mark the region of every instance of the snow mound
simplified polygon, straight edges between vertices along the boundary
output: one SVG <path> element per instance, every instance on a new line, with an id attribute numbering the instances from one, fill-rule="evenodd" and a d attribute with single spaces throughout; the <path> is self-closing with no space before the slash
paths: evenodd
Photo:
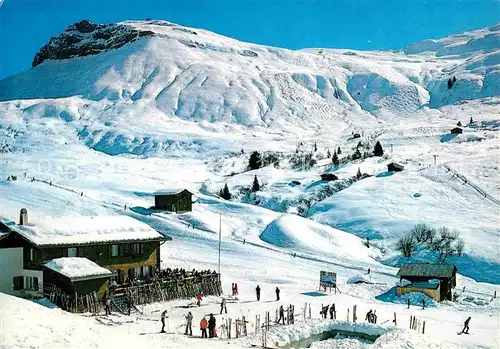
<path id="1" fill-rule="evenodd" d="M 260 239 L 270 244 L 295 251 L 321 251 L 329 254 L 333 254 L 339 258 L 362 261 L 372 261 L 371 253 L 376 253 L 374 248 L 367 249 L 362 240 L 350 234 L 318 223 L 311 220 L 294 215 L 284 215 L 268 224 L 264 230 L 260 235 Z"/>
<path id="2" fill-rule="evenodd" d="M 411 305 L 418 306 L 422 307 L 422 301 L 425 300 L 425 307 L 436 307 L 437 305 L 436 301 L 423 293 L 417 292 L 413 292 L 407 293 L 401 296 L 397 296 L 396 289 L 394 286 L 393 288 L 375 298 L 381 301 L 399 304 L 407 304 L 409 299 Z"/>
<path id="3" fill-rule="evenodd" d="M 373 282 L 366 276 L 368 275 L 356 275 L 356 276 L 349 278 L 346 282 L 346 284 L 359 284 L 363 283 L 370 284 Z"/>

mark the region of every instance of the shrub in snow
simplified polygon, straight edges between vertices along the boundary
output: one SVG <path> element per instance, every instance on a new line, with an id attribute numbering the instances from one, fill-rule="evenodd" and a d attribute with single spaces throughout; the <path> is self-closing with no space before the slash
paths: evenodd
<path id="1" fill-rule="evenodd" d="M 374 148 L 374 155 L 377 156 L 383 156 L 384 152 L 384 151 L 380 142 L 378 141 L 377 141 Z"/>
<path id="2" fill-rule="evenodd" d="M 253 170 L 261 168 L 262 164 L 262 159 L 261 155 L 258 151 L 254 151 L 251 155 L 249 159 L 249 167 L 252 171 Z"/>

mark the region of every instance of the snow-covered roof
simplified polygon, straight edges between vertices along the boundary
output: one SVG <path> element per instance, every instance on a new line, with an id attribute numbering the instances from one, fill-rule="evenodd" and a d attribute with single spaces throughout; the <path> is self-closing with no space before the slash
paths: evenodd
<path id="1" fill-rule="evenodd" d="M 407 264 L 402 266 L 398 272 L 397 275 L 401 277 L 415 276 L 419 277 L 440 278 L 451 278 L 456 270 L 455 265 L 446 265 L 423 263 L 415 263 L 411 264 Z"/>
<path id="2" fill-rule="evenodd" d="M 112 275 L 111 271 L 100 266 L 86 258 L 78 257 L 62 257 L 45 262 L 44 266 L 56 272 L 69 278 L 73 281 L 98 278 L 109 277 Z"/>
<path id="3" fill-rule="evenodd" d="M 180 193 L 185 190 L 190 191 L 184 188 L 176 188 L 174 189 L 161 189 L 155 192 L 154 191 L 154 195 L 175 195 Z"/>
<path id="4" fill-rule="evenodd" d="M 56 217 L 45 216 L 32 221 L 29 226 L 17 225 L 9 227 L 36 245 L 80 245 L 84 244 L 129 241 L 163 240 L 163 236 L 148 225 L 130 217 L 126 216 L 78 216 L 74 217 L 70 216 Z"/>

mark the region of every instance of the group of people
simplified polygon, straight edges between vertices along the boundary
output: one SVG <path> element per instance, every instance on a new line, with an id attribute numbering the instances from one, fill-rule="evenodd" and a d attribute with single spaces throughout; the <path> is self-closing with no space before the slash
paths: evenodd
<path id="1" fill-rule="evenodd" d="M 320 314 L 324 319 L 327 319 L 328 312 L 330 314 L 330 318 L 331 320 L 336 319 L 336 311 L 335 304 L 334 302 L 331 306 L 327 305 L 322 307 L 322 311 L 321 309 Z"/>
<path id="2" fill-rule="evenodd" d="M 238 292 L 238 287 L 237 283 L 232 283 L 232 296 L 236 296 L 235 297 L 239 295 Z"/>
<path id="3" fill-rule="evenodd" d="M 373 310 L 372 312 L 371 308 L 368 313 L 366 315 L 365 320 L 369 322 L 370 323 L 374 323 L 374 325 L 377 321 L 377 316 Z"/>
<path id="4" fill-rule="evenodd" d="M 260 301 L 261 293 L 261 289 L 259 285 L 257 285 L 256 289 L 255 289 L 257 301 Z M 280 301 L 280 292 L 281 292 L 279 288 L 277 286 L 275 290 L 276 297 L 276 301 Z M 237 292 L 237 289 L 236 290 Z"/>
<path id="5" fill-rule="evenodd" d="M 202 338 L 212 338 L 217 337 L 216 328 L 216 320 L 213 314 L 210 314 L 208 321 L 204 315 L 200 323 L 200 329 Z M 186 324 L 185 327 L 185 335 L 189 335 L 192 336 L 192 329 L 193 315 L 190 311 L 185 317 Z M 168 320 L 168 315 L 167 310 L 164 310 L 161 315 L 161 320 L 162 324 L 161 333 L 165 333 L 165 322 L 167 318 Z"/>
<path id="6" fill-rule="evenodd" d="M 168 268 L 166 269 L 161 271 L 159 275 L 160 278 L 185 278 L 189 276 L 196 276 L 213 275 L 217 274 L 216 271 L 206 270 L 199 271 L 194 269 L 191 271 L 186 271 L 185 269 L 181 268 L 176 268 L 174 269 Z"/>

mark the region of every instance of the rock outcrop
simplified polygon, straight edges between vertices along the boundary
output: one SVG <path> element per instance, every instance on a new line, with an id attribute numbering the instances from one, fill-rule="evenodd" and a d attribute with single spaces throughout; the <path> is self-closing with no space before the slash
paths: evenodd
<path id="1" fill-rule="evenodd" d="M 34 67 L 42 63 L 44 60 L 51 59 L 57 60 L 92 55 L 118 48 L 128 43 L 133 42 L 144 36 L 152 36 L 155 34 L 150 31 L 141 31 L 127 25 L 117 24 L 95 24 L 85 20 L 79 22 L 69 26 L 63 33 L 56 37 L 52 37 L 47 44 L 43 46 L 33 59 L 32 66 Z"/>

